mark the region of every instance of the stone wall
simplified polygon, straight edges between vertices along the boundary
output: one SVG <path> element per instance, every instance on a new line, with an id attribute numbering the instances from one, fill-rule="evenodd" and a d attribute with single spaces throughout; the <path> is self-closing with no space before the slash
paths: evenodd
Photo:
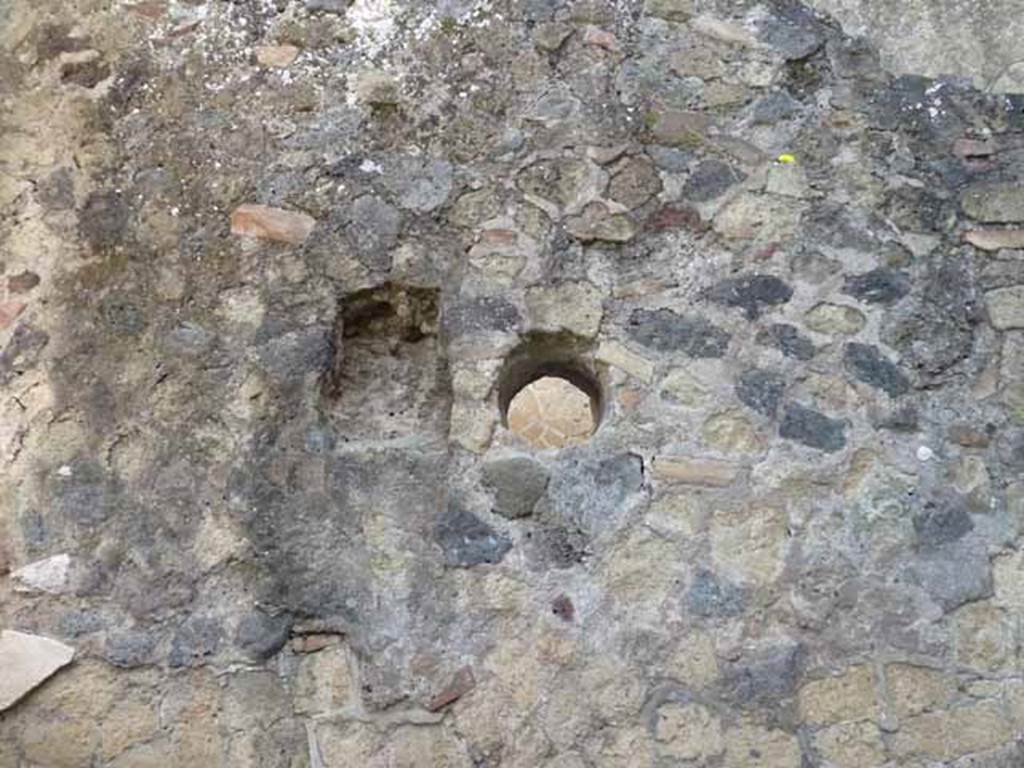
<path id="1" fill-rule="evenodd" d="M 1018 551 L 1024 499 L 1024 97 L 990 81 L 979 89 L 956 67 L 896 66 L 885 34 L 853 38 L 833 19 L 798 3 L 709 0 L 240 0 L 8 0 L 0 13 L 0 629 L 0 766 L 357 766 L 827 768 L 1024 765 L 1024 561 Z M 508 428 L 506 410 L 518 389 L 540 375 L 564 376 L 588 395 L 599 426 L 583 443 L 539 450 Z M 993 6 L 977 22 L 1001 30 L 1021 21 Z"/>

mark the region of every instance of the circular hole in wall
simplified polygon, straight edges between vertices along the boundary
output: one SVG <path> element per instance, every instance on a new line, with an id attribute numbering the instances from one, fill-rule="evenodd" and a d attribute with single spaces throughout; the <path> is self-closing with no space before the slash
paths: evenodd
<path id="1" fill-rule="evenodd" d="M 502 376 L 499 398 L 504 426 L 537 448 L 560 448 L 585 442 L 599 426 L 602 409 L 601 388 L 597 378 L 576 353 L 575 345 L 562 345 L 551 339 L 540 339 L 526 344 L 509 358 Z"/>
<path id="2" fill-rule="evenodd" d="M 566 379 L 555 376 L 543 376 L 522 388 L 511 400 L 506 417 L 508 428 L 535 446 L 541 448 L 559 448 L 583 442 L 594 432 L 596 425 L 590 399 L 583 391 Z"/>

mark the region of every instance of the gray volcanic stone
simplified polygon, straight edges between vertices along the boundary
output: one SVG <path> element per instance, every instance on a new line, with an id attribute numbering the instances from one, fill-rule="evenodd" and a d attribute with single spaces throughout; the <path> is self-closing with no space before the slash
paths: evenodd
<path id="1" fill-rule="evenodd" d="M 844 432 L 845 422 L 830 418 L 812 409 L 796 404 L 789 404 L 786 408 L 782 423 L 779 428 L 779 434 L 782 438 L 793 440 L 809 447 L 830 453 L 843 449 L 847 443 Z"/>
<path id="2" fill-rule="evenodd" d="M 745 405 L 758 412 L 768 416 L 774 416 L 781 401 L 785 386 L 785 381 L 782 376 L 774 372 L 761 369 L 751 369 L 746 371 L 737 379 L 735 388 L 737 396 Z"/>
<path id="3" fill-rule="evenodd" d="M 441 518 L 436 527 L 436 537 L 444 554 L 445 563 L 450 566 L 461 567 L 470 567 L 481 564 L 492 564 L 500 562 L 512 547 L 511 541 L 474 515 L 453 502 Z"/>
<path id="4" fill-rule="evenodd" d="M 731 187 L 746 178 L 745 174 L 729 165 L 717 159 L 710 159 L 701 162 L 694 170 L 683 188 L 683 197 L 688 200 L 696 202 L 704 202 L 717 198 L 723 194 Z"/>
<path id="5" fill-rule="evenodd" d="M 776 276 L 755 274 L 723 280 L 708 290 L 706 296 L 715 303 L 743 309 L 748 319 L 756 319 L 764 307 L 787 303 L 793 295 L 792 288 Z"/>
<path id="6" fill-rule="evenodd" d="M 195 666 L 203 664 L 218 650 L 222 637 L 221 623 L 216 619 L 192 616 L 184 623 L 173 637 L 168 662 L 171 667 Z"/>
<path id="7" fill-rule="evenodd" d="M 910 381 L 897 366 L 882 355 L 878 348 L 872 345 L 851 342 L 845 345 L 843 359 L 846 370 L 858 380 L 883 391 L 892 397 L 897 397 L 909 391 Z"/>
<path id="8" fill-rule="evenodd" d="M 237 627 L 235 640 L 239 648 L 254 659 L 268 659 L 279 651 L 288 640 L 293 622 L 293 617 L 286 613 L 271 615 L 259 610 L 255 610 L 244 617 Z"/>
<path id="9" fill-rule="evenodd" d="M 386 160 L 384 183 L 400 207 L 419 213 L 424 213 L 432 211 L 444 204 L 452 190 L 454 168 L 447 160 L 403 156 Z"/>
<path id="10" fill-rule="evenodd" d="M 777 51 L 787 60 L 805 59 L 824 45 L 826 28 L 810 9 L 798 3 L 786 4 L 779 3 L 772 8 L 772 13 L 764 18 L 759 25 L 758 36 L 761 41 Z"/>
<path id="11" fill-rule="evenodd" d="M 691 358 L 719 358 L 724 356 L 731 337 L 729 333 L 701 317 L 682 316 L 669 309 L 650 310 L 636 309 L 630 316 L 626 333 L 639 343 L 656 350 L 664 352 L 678 351 Z"/>
<path id="12" fill-rule="evenodd" d="M 596 460 L 590 457 L 570 458 L 560 463 L 553 472 L 547 491 L 547 498 L 542 504 L 545 515 L 554 517 L 560 525 L 567 525 L 569 530 L 578 530 L 587 535 L 594 535 L 616 529 L 626 521 L 630 507 L 630 502 L 643 488 L 643 462 L 639 456 L 627 452 Z"/>
<path id="13" fill-rule="evenodd" d="M 803 674 L 807 651 L 798 643 L 780 643 L 780 645 L 757 650 L 734 661 L 729 661 L 723 664 L 721 682 L 724 698 L 745 709 L 767 705 L 777 707 L 779 701 L 793 695 Z"/>
<path id="14" fill-rule="evenodd" d="M 922 589 L 947 612 L 965 604 L 991 595 L 993 586 L 990 560 L 984 546 L 970 540 L 970 536 L 959 540 L 923 550 L 906 562 L 901 570 L 903 580 Z"/>
<path id="15" fill-rule="evenodd" d="M 446 331 L 455 336 L 459 336 L 484 331 L 510 331 L 518 328 L 522 322 L 518 308 L 503 298 L 491 296 L 484 296 L 459 301 L 442 317 Z"/>
<path id="16" fill-rule="evenodd" d="M 495 492 L 494 512 L 504 517 L 511 519 L 529 516 L 547 488 L 550 475 L 543 465 L 527 457 L 515 457 L 494 460 L 485 464 L 482 470 L 483 483 Z"/>
<path id="17" fill-rule="evenodd" d="M 687 611 L 702 618 L 726 618 L 739 615 L 745 610 L 746 595 L 743 588 L 718 578 L 711 571 L 702 568 L 698 570 L 684 599 L 684 605 Z"/>
<path id="18" fill-rule="evenodd" d="M 394 207 L 371 195 L 363 195 L 353 203 L 351 215 L 352 219 L 348 231 L 356 247 L 360 260 L 369 267 L 386 268 L 388 264 L 388 251 L 396 242 L 402 223 L 402 214 Z"/>
<path id="19" fill-rule="evenodd" d="M 951 493 L 934 500 L 927 501 L 923 507 L 913 518 L 913 525 L 920 546 L 933 547 L 955 541 L 967 535 L 974 527 L 964 500 Z"/>
<path id="20" fill-rule="evenodd" d="M 304 0 L 306 9 L 313 11 L 319 11 L 336 14 L 344 14 L 347 9 L 351 4 L 351 0 Z"/>
<path id="21" fill-rule="evenodd" d="M 808 362 L 815 354 L 815 346 L 811 339 L 801 334 L 796 326 L 788 324 L 774 324 L 758 332 L 754 340 L 757 344 L 776 348 L 786 357 Z"/>
<path id="22" fill-rule="evenodd" d="M 975 341 L 976 328 L 983 317 L 971 260 L 949 255 L 926 263 L 924 275 L 916 280 L 921 290 L 896 307 L 882 325 L 881 340 L 899 352 L 904 364 L 914 368 L 923 386 L 938 384 L 962 361 L 970 355 Z"/>
<path id="23" fill-rule="evenodd" d="M 904 272 L 887 268 L 880 268 L 862 274 L 847 276 L 844 281 L 842 292 L 867 303 L 891 304 L 897 301 L 909 293 L 911 286 L 909 275 Z"/>
<path id="24" fill-rule="evenodd" d="M 104 657 L 111 663 L 117 666 L 128 668 L 136 667 L 153 662 L 158 640 L 156 636 L 147 632 L 135 630 L 126 630 L 108 636 L 104 650 Z"/>

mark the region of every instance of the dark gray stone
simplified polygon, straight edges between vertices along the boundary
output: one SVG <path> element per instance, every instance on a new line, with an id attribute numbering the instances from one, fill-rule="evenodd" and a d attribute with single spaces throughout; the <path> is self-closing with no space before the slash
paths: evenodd
<path id="1" fill-rule="evenodd" d="M 459 301 L 443 316 L 443 323 L 447 334 L 456 337 L 490 331 L 505 332 L 517 330 L 521 324 L 521 317 L 518 309 L 502 297 L 484 296 Z"/>
<path id="2" fill-rule="evenodd" d="M 154 653 L 157 646 L 157 639 L 155 635 L 143 631 L 127 630 L 108 637 L 104 649 L 104 656 L 111 663 L 117 666 L 128 668 L 140 666 L 154 662 Z"/>
<path id="3" fill-rule="evenodd" d="M 529 516 L 547 488 L 550 475 L 543 465 L 527 457 L 514 457 L 494 460 L 485 464 L 482 470 L 483 483 L 494 491 L 495 496 L 494 513 L 510 519 Z"/>
<path id="4" fill-rule="evenodd" d="M 354 243 L 360 260 L 369 268 L 386 269 L 390 266 L 390 256 L 388 252 L 395 244 L 402 226 L 402 214 L 398 209 L 371 195 L 363 195 L 352 204 L 351 222 L 347 230 Z"/>
<path id="5" fill-rule="evenodd" d="M 430 212 L 444 204 L 452 189 L 454 168 L 451 163 L 442 159 L 408 156 L 397 156 L 385 160 L 383 183 L 400 207 L 419 213 Z"/>
<path id="6" fill-rule="evenodd" d="M 694 157 L 692 153 L 675 148 L 659 145 L 650 145 L 645 148 L 646 153 L 658 168 L 673 173 L 680 173 L 686 171 Z"/>
<path id="7" fill-rule="evenodd" d="M 745 709 L 768 706 L 776 709 L 781 701 L 793 696 L 803 674 L 806 656 L 803 646 L 797 643 L 785 643 L 778 646 L 759 650 L 737 660 L 724 662 L 722 670 L 721 685 L 724 697 L 732 703 Z"/>
<path id="8" fill-rule="evenodd" d="M 758 26 L 758 36 L 760 40 L 777 51 L 788 61 L 806 59 L 824 45 L 826 38 L 826 28 L 811 9 L 800 3 L 778 3 L 772 6 L 772 12 L 761 20 Z"/>
<path id="9" fill-rule="evenodd" d="M 108 518 L 114 510 L 116 489 L 114 479 L 110 477 L 100 462 L 89 459 L 77 459 L 67 464 L 71 471 L 68 476 L 55 476 L 51 481 L 52 492 L 56 507 L 63 519 L 82 526 L 91 526 L 99 524 Z"/>
<path id="10" fill-rule="evenodd" d="M 172 640 L 168 661 L 169 667 L 197 666 L 203 664 L 218 651 L 222 637 L 221 623 L 216 619 L 200 617 L 190 617 L 178 630 Z"/>
<path id="11" fill-rule="evenodd" d="M 684 600 L 684 606 L 689 613 L 704 618 L 726 618 L 739 615 L 744 611 L 746 600 L 745 590 L 741 587 L 719 579 L 710 571 L 702 568 L 698 570 Z"/>
<path id="12" fill-rule="evenodd" d="M 92 611 L 84 611 L 74 610 L 62 614 L 58 621 L 58 630 L 63 637 L 73 638 L 97 632 L 104 628 L 106 623 L 100 614 Z"/>
<path id="13" fill-rule="evenodd" d="M 999 458 L 1007 467 L 1018 472 L 1024 472 L 1024 429 L 1010 429 L 1003 434 L 999 440 L 997 447 Z"/>
<path id="14" fill-rule="evenodd" d="M 946 611 L 951 611 L 967 603 L 990 596 L 993 588 L 990 559 L 983 544 L 971 541 L 971 536 L 960 540 L 918 552 L 914 558 L 908 560 L 900 572 L 899 578 L 907 583 L 921 588 Z"/>
<path id="15" fill-rule="evenodd" d="M 927 261 L 924 275 L 916 280 L 921 290 L 894 308 L 891 317 L 886 316 L 881 333 L 882 341 L 900 353 L 903 363 L 916 370 L 919 386 L 929 387 L 943 383 L 970 354 L 974 346 L 976 329 L 983 317 L 981 300 L 978 294 L 971 258 L 950 255 Z"/>
<path id="16" fill-rule="evenodd" d="M 682 192 L 684 199 L 697 202 L 704 202 L 715 199 L 725 193 L 728 189 L 746 178 L 745 174 L 729 165 L 717 159 L 710 159 L 701 162 L 694 170 L 684 186 Z"/>
<path id="17" fill-rule="evenodd" d="M 513 545 L 509 539 L 471 513 L 452 503 L 442 516 L 436 527 L 436 537 L 443 551 L 445 562 L 448 566 L 463 567 L 470 567 L 481 564 L 492 564 L 500 562 Z"/>
<path id="18" fill-rule="evenodd" d="M 909 275 L 902 271 L 886 268 L 881 268 L 857 275 L 850 275 L 845 278 L 842 292 L 866 303 L 891 304 L 902 298 L 910 292 L 911 284 Z"/>
<path id="19" fill-rule="evenodd" d="M 773 324 L 759 331 L 754 341 L 759 345 L 777 348 L 786 357 L 804 361 L 811 360 L 815 354 L 815 346 L 811 339 L 801 334 L 796 326 L 785 324 Z"/>
<path id="20" fill-rule="evenodd" d="M 845 447 L 846 441 L 844 430 L 846 425 L 843 421 L 830 418 L 816 411 L 797 404 L 788 404 L 778 433 L 783 438 L 793 440 L 809 447 L 830 453 L 838 451 Z"/>
<path id="21" fill-rule="evenodd" d="M 38 361 L 40 354 L 49 342 L 49 335 L 45 332 L 23 323 L 16 327 L 8 343 L 0 354 L 0 386 L 7 385 L 17 376 L 35 367 Z"/>
<path id="22" fill-rule="evenodd" d="M 287 613 L 273 615 L 257 610 L 250 613 L 240 622 L 236 631 L 235 642 L 241 650 L 254 659 L 263 660 L 271 657 L 279 651 L 288 640 L 293 622 L 293 617 Z"/>
<path id="23" fill-rule="evenodd" d="M 561 570 L 583 563 L 589 552 L 589 540 L 585 533 L 577 528 L 559 524 L 551 524 L 527 533 L 527 554 L 537 567 L 542 569 L 553 568 Z"/>
<path id="24" fill-rule="evenodd" d="M 350 5 L 352 0 L 304 0 L 305 6 L 308 10 L 337 14 L 344 14 Z"/>
<path id="25" fill-rule="evenodd" d="M 628 321 L 627 332 L 629 336 L 644 346 L 663 352 L 679 352 L 691 358 L 719 358 L 725 355 L 731 335 L 702 317 L 685 317 L 667 309 L 652 310 L 638 309 L 632 312 Z"/>
<path id="26" fill-rule="evenodd" d="M 742 308 L 748 319 L 756 319 L 764 307 L 787 303 L 793 295 L 793 289 L 778 277 L 767 275 L 756 274 L 723 280 L 708 290 L 706 295 L 712 302 L 726 306 Z"/>
<path id="27" fill-rule="evenodd" d="M 137 336 L 145 329 L 147 323 L 144 313 L 133 303 L 125 298 L 116 296 L 111 296 L 104 299 L 101 305 L 101 314 L 112 331 L 119 335 Z"/>
<path id="28" fill-rule="evenodd" d="M 876 428 L 902 432 L 916 432 L 919 428 L 919 411 L 913 404 L 905 403 L 891 411 L 878 414 L 872 414 L 872 423 Z"/>
<path id="29" fill-rule="evenodd" d="M 872 345 L 851 342 L 845 345 L 843 361 L 845 368 L 855 379 L 885 392 L 891 397 L 897 397 L 908 392 L 910 388 L 910 381 L 897 366 L 882 355 L 878 348 Z"/>
<path id="30" fill-rule="evenodd" d="M 99 191 L 91 194 L 86 200 L 79 217 L 79 229 L 82 236 L 95 251 L 102 251 L 117 246 L 123 241 L 130 216 L 130 211 L 122 196 L 112 191 Z"/>
<path id="31" fill-rule="evenodd" d="M 750 369 L 741 374 L 736 383 L 735 389 L 738 399 L 752 409 L 766 416 L 774 416 L 781 401 L 785 386 L 785 380 L 780 374 L 762 369 Z"/>
<path id="32" fill-rule="evenodd" d="M 643 465 L 640 457 L 631 453 L 621 453 L 604 459 L 582 458 L 567 458 L 554 469 L 548 488 L 542 511 L 555 518 L 561 524 L 567 524 L 590 535 L 594 535 L 619 528 L 624 522 L 630 507 L 629 500 L 641 491 L 643 484 Z"/>
<path id="33" fill-rule="evenodd" d="M 924 547 L 934 547 L 961 539 L 973 529 L 974 525 L 967 510 L 965 500 L 951 492 L 938 498 L 925 502 L 922 508 L 916 512 L 913 518 L 913 524 L 918 544 Z"/>
<path id="34" fill-rule="evenodd" d="M 755 125 L 773 125 L 796 115 L 800 109 L 800 104 L 787 91 L 776 91 L 758 100 L 753 106 L 751 113 L 751 122 Z"/>

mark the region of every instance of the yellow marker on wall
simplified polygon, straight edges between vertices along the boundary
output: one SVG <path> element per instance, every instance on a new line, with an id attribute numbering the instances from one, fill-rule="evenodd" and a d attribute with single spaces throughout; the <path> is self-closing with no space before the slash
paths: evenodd
<path id="1" fill-rule="evenodd" d="M 777 161 L 782 164 L 792 164 L 796 163 L 796 157 L 791 154 L 785 153 L 778 156 Z"/>

